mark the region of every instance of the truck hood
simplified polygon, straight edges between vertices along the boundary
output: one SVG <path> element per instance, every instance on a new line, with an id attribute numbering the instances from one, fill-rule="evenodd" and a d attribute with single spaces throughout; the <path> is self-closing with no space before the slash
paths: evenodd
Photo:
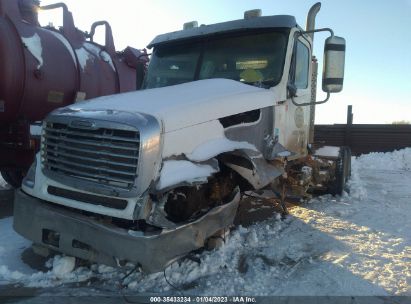
<path id="1" fill-rule="evenodd" d="M 194 125 L 251 110 L 271 106 L 275 103 L 275 93 L 271 90 L 263 89 L 241 83 L 236 81 L 224 79 L 208 79 L 172 86 L 125 93 L 97 98 L 71 105 L 67 108 L 74 111 L 109 110 L 130 112 L 133 113 L 143 113 L 151 115 L 162 121 L 164 132 L 170 132 Z"/>

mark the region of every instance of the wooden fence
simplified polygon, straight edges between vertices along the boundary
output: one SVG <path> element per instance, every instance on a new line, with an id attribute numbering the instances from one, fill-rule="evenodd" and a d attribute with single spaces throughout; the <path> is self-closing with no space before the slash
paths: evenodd
<path id="1" fill-rule="evenodd" d="M 373 152 L 388 152 L 409 147 L 411 147 L 411 125 L 390 125 L 378 124 L 374 125 L 366 124 L 338 124 L 334 125 L 316 125 L 315 128 L 314 138 L 315 142 L 320 142 L 327 145 L 346 146 L 350 147 L 354 155 L 358 155 Z"/>

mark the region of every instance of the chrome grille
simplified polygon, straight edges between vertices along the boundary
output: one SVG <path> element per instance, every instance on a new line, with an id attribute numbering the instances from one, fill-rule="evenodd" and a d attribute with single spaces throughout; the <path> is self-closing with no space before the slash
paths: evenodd
<path id="1" fill-rule="evenodd" d="M 46 122 L 43 128 L 42 149 L 42 160 L 43 168 L 52 172 L 91 181 L 128 189 L 132 187 L 137 176 L 140 140 L 139 132 L 135 131 L 108 128 L 86 129 L 72 127 L 65 123 Z"/>

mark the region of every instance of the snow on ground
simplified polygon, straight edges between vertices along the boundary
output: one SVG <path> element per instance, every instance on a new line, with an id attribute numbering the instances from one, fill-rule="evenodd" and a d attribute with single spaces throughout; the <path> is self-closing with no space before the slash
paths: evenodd
<path id="1" fill-rule="evenodd" d="M 411 276 L 410 272 L 411 258 L 411 186 L 411 148 L 391 153 L 374 153 L 353 159 L 352 177 L 349 186 L 350 193 L 340 197 L 322 196 L 291 210 L 291 216 L 283 221 L 278 216 L 247 228 L 239 227 L 234 230 L 225 244 L 218 250 L 195 254 L 201 263 L 186 259 L 171 265 L 166 271 L 167 280 L 179 289 L 178 292 L 165 281 L 163 273 L 148 275 L 135 272 L 122 281 L 126 271 L 101 265 L 73 268 L 73 259 L 57 256 L 47 262 L 49 272 L 38 272 L 28 268 L 18 258 L 28 243 L 13 232 L 11 226 L 11 219 L 0 220 L 0 284 L 18 283 L 25 286 L 38 287 L 61 286 L 52 293 L 68 294 L 117 293 L 121 281 L 126 294 L 153 293 L 197 295 L 411 295 Z M 70 282 L 83 282 L 84 289 L 71 289 Z"/>
<path id="2" fill-rule="evenodd" d="M 30 272 L 30 267 L 26 265 L 19 260 L 20 255 L 23 250 L 29 247 L 32 244 L 26 240 L 18 235 L 12 228 L 12 217 L 0 220 L 0 284 L 2 283 L 2 279 L 9 280 L 19 279 L 24 275 L 20 272 Z"/>

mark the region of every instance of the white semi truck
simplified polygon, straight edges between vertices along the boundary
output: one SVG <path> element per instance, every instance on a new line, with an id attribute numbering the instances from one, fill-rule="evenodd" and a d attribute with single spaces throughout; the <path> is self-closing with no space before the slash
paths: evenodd
<path id="1" fill-rule="evenodd" d="M 209 25 L 197 26 L 196 22 L 186 23 L 183 30 L 157 36 L 149 45 L 153 52 L 141 91 L 99 98 L 61 108 L 48 115 L 43 124 L 41 150 L 15 197 L 14 227 L 17 232 L 33 241 L 36 252 L 46 254 L 52 250 L 84 259 L 115 266 L 130 262 L 140 265 L 145 272 L 156 272 L 193 250 L 203 247 L 210 238 L 232 225 L 243 192 L 270 189 L 281 199 L 290 194 L 304 196 L 318 192 L 341 193 L 350 171 L 349 150 L 345 148 L 322 148 L 316 151 L 311 144 L 316 104 L 325 102 L 331 94 L 342 90 L 344 72 L 345 40 L 334 35 L 331 29 L 315 29 L 315 17 L 321 7 L 318 2 L 309 11 L 306 30 L 298 26 L 293 16 L 262 16 L 259 10 L 245 12 L 244 19 Z M 316 101 L 317 60 L 312 56 L 314 32 L 327 31 L 332 35 L 325 40 L 322 87 L 327 96 L 325 101 Z"/>

